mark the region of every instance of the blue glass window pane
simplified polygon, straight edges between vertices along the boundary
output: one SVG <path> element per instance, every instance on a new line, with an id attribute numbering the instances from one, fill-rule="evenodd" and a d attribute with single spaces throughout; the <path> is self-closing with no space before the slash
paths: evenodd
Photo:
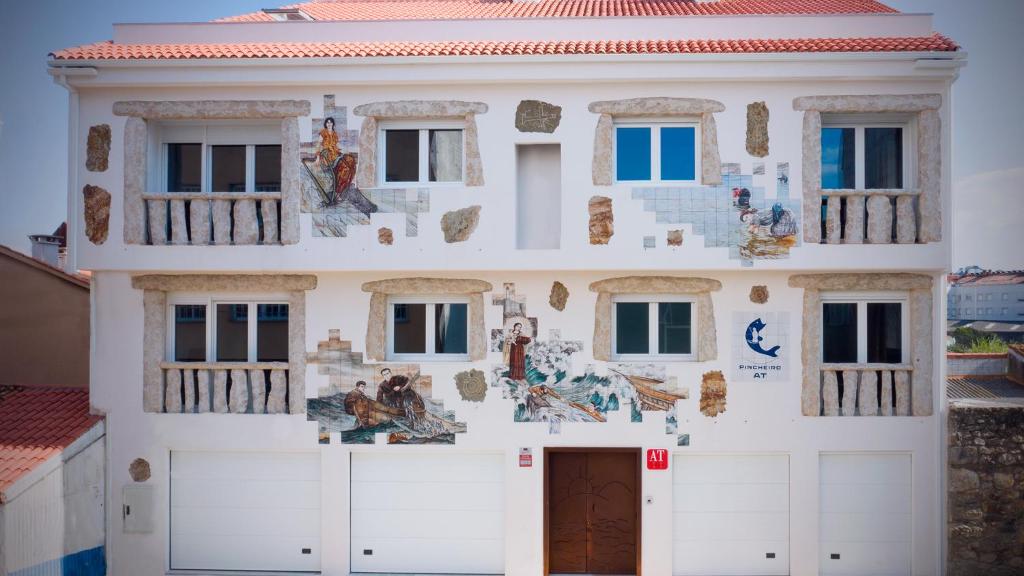
<path id="1" fill-rule="evenodd" d="M 854 140 L 855 136 L 853 128 L 823 128 L 821 132 L 822 166 L 822 189 L 854 189 L 856 185 L 855 180 L 855 147 Z"/>
<path id="2" fill-rule="evenodd" d="M 661 145 L 660 160 L 662 180 L 695 180 L 695 127 L 664 127 L 660 129 Z"/>
<path id="3" fill-rule="evenodd" d="M 618 127 L 616 131 L 616 154 L 617 180 L 623 181 L 638 180 L 651 180 L 651 129 L 644 127 Z"/>

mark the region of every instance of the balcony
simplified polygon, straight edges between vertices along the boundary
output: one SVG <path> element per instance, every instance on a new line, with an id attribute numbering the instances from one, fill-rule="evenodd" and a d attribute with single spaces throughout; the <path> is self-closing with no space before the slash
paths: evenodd
<path id="1" fill-rule="evenodd" d="M 161 362 L 160 367 L 163 374 L 163 413 L 196 413 L 289 414 L 288 396 L 288 362 L 271 362 L 253 363 Z"/>

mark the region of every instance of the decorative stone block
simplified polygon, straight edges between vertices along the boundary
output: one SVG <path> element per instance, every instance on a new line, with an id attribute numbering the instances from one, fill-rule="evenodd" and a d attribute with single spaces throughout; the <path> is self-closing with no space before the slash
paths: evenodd
<path id="1" fill-rule="evenodd" d="M 844 244 L 863 244 L 865 236 L 865 197 L 859 195 L 846 197 L 846 223 L 844 233 Z"/>
<path id="2" fill-rule="evenodd" d="M 189 220 L 191 245 L 209 245 L 211 238 L 211 206 L 209 200 L 191 200 L 189 203 Z"/>
<path id="3" fill-rule="evenodd" d="M 206 369 L 196 370 L 197 402 L 196 412 L 200 413 L 207 413 L 211 411 L 210 371 Z"/>
<path id="4" fill-rule="evenodd" d="M 767 286 L 763 285 L 756 285 L 751 287 L 749 298 L 752 303 L 759 304 L 766 304 L 769 298 L 769 294 Z"/>
<path id="5" fill-rule="evenodd" d="M 185 200 L 169 200 L 170 214 L 171 236 L 171 243 L 175 245 L 184 245 L 189 243 L 188 235 L 185 204 Z"/>
<path id="6" fill-rule="evenodd" d="M 83 205 L 86 237 L 95 245 L 100 245 L 104 243 L 108 235 L 111 195 L 102 187 L 87 185 L 83 189 Z"/>
<path id="7" fill-rule="evenodd" d="M 263 414 L 265 411 L 265 407 L 267 395 L 267 390 L 264 373 L 263 369 L 249 369 L 249 378 L 252 396 L 252 410 L 254 414 Z"/>
<path id="8" fill-rule="evenodd" d="M 306 326 L 305 322 L 306 314 L 306 295 L 302 289 L 294 289 L 289 294 L 289 320 L 288 324 L 289 346 L 289 371 L 287 375 L 288 402 L 287 411 L 292 414 L 301 414 L 305 412 L 306 403 L 305 398 L 305 379 L 306 367 L 305 344 Z"/>
<path id="9" fill-rule="evenodd" d="M 155 245 L 166 245 L 168 240 L 167 233 L 167 202 L 162 200 L 152 200 L 146 202 L 149 221 L 149 234 L 150 244 Z"/>
<path id="10" fill-rule="evenodd" d="M 910 196 L 899 196 L 896 200 L 896 217 L 897 243 L 902 244 L 912 244 L 916 242 L 917 230 L 916 214 L 914 208 L 914 199 Z"/>
<path id="11" fill-rule="evenodd" d="M 565 285 L 559 281 L 555 281 L 552 285 L 549 296 L 549 305 L 553 308 L 559 311 L 564 311 L 569 295 L 569 291 Z"/>
<path id="12" fill-rule="evenodd" d="M 171 369 L 166 371 L 166 381 L 164 407 L 164 411 L 168 413 L 180 413 L 182 410 L 182 385 L 181 370 L 177 369 Z"/>
<path id="13" fill-rule="evenodd" d="M 218 413 L 228 413 L 228 408 L 227 387 L 228 371 L 223 369 L 216 369 L 214 373 L 213 398 L 213 412 Z"/>
<path id="14" fill-rule="evenodd" d="M 867 201 L 867 211 L 868 217 L 867 234 L 869 243 L 876 244 L 887 244 L 891 243 L 892 235 L 892 206 L 890 198 L 886 196 L 875 195 L 869 197 Z"/>
<path id="15" fill-rule="evenodd" d="M 483 402 L 486 396 L 487 388 L 486 378 L 484 372 L 476 369 L 457 373 L 455 376 L 456 387 L 461 397 L 464 401 L 479 402 Z"/>
<path id="16" fill-rule="evenodd" d="M 146 213 L 145 202 L 142 197 L 146 181 L 147 150 L 148 134 L 146 121 L 140 118 L 126 118 L 124 132 L 124 196 L 123 203 L 124 225 L 124 243 L 129 244 L 141 244 L 145 243 Z"/>
<path id="17" fill-rule="evenodd" d="M 393 232 L 390 228 L 384 227 L 378 228 L 378 241 L 381 245 L 385 245 L 389 246 L 393 244 L 394 240 Z"/>
<path id="18" fill-rule="evenodd" d="M 464 184 L 468 187 L 480 186 L 484 186 L 484 177 L 482 165 L 482 161 L 479 150 L 478 135 L 478 130 L 474 113 L 465 115 L 464 138 L 465 176 Z"/>
<path id="19" fill-rule="evenodd" d="M 761 101 L 748 104 L 747 109 L 746 148 L 749 155 L 762 158 L 769 154 L 769 136 L 768 131 L 769 111 L 765 102 Z"/>
<path id="20" fill-rule="evenodd" d="M 278 209 L 276 201 L 268 200 L 261 200 L 259 209 L 262 217 L 262 235 L 261 242 L 264 244 L 276 244 L 279 242 L 278 229 Z"/>
<path id="21" fill-rule="evenodd" d="M 87 142 L 86 167 L 89 172 L 103 172 L 107 170 L 111 143 L 111 129 L 108 124 L 92 125 L 88 133 Z"/>
<path id="22" fill-rule="evenodd" d="M 821 219 L 819 190 L 821 186 L 821 115 L 819 111 L 811 110 L 804 113 L 802 132 L 802 166 L 803 198 L 802 203 L 804 242 L 810 244 L 821 243 L 821 229 L 819 224 Z"/>
<path id="23" fill-rule="evenodd" d="M 678 229 L 676 230 L 669 230 L 667 233 L 667 245 L 675 247 L 683 245 L 683 230 Z"/>
<path id="24" fill-rule="evenodd" d="M 518 131 L 525 132 L 553 133 L 560 124 L 562 107 L 537 100 L 522 100 L 517 107 L 515 119 L 515 126 Z"/>
<path id="25" fill-rule="evenodd" d="M 378 124 L 377 119 L 372 116 L 368 116 L 363 119 L 359 133 L 358 141 L 359 145 L 359 158 L 356 168 L 356 183 L 358 188 L 372 188 L 377 186 L 377 176 L 376 159 Z"/>
<path id="26" fill-rule="evenodd" d="M 129 464 L 129 475 L 134 482 L 146 482 L 151 476 L 151 467 L 147 460 L 140 458 L 136 458 Z"/>
<path id="27" fill-rule="evenodd" d="M 589 219 L 589 228 L 590 244 L 595 245 L 607 245 L 614 232 L 614 217 L 612 207 L 612 199 L 604 196 L 592 196 L 588 203 Z"/>
<path id="28" fill-rule="evenodd" d="M 232 369 L 230 373 L 229 406 L 230 413 L 244 413 L 248 411 L 249 405 L 249 388 L 247 376 L 247 371 L 242 369 Z"/>
<path id="29" fill-rule="evenodd" d="M 892 408 L 893 398 L 893 389 L 892 372 L 888 370 L 883 370 L 881 373 L 881 390 L 880 407 L 881 415 L 886 416 L 891 416 L 893 412 Z"/>
<path id="30" fill-rule="evenodd" d="M 841 243 L 841 235 L 842 231 L 841 220 L 841 206 L 842 198 L 838 196 L 829 196 L 827 200 L 826 215 L 826 242 L 830 244 L 837 244 Z"/>
<path id="31" fill-rule="evenodd" d="M 214 244 L 219 245 L 231 245 L 231 200 L 214 200 L 212 203 L 212 213 Z"/>
<path id="32" fill-rule="evenodd" d="M 726 411 L 727 384 L 722 371 L 711 371 L 703 374 L 701 383 L 700 410 L 703 415 L 710 417 L 714 417 Z"/>
<path id="33" fill-rule="evenodd" d="M 836 373 L 830 369 L 824 372 L 822 385 L 823 411 L 823 416 L 839 416 L 838 383 Z"/>
<path id="34" fill-rule="evenodd" d="M 923 243 L 940 241 L 942 232 L 941 179 L 942 164 L 941 145 L 942 140 L 940 115 L 937 110 L 925 110 L 918 114 L 917 132 L 918 136 L 917 148 L 918 156 L 918 185 L 921 191 L 919 199 L 920 222 L 918 240 Z"/>
<path id="35" fill-rule="evenodd" d="M 861 373 L 860 384 L 858 391 L 858 403 L 859 411 L 861 416 L 878 416 L 878 399 L 877 395 L 878 381 L 878 375 L 876 371 L 872 370 L 866 370 Z"/>
<path id="36" fill-rule="evenodd" d="M 819 359 L 819 350 L 821 335 L 821 301 L 820 292 L 816 289 L 805 289 L 803 299 L 803 334 L 801 340 L 801 360 L 803 367 L 803 375 L 801 393 L 801 411 L 804 416 L 820 416 L 821 402 Z M 790 283 L 792 287 L 793 282 L 791 277 Z"/>
<path id="37" fill-rule="evenodd" d="M 233 210 L 233 222 L 234 226 L 232 239 L 234 244 L 239 245 L 248 245 L 257 244 L 259 237 L 259 232 L 255 201 L 253 200 L 235 200 Z"/>
<path id="38" fill-rule="evenodd" d="M 182 384 L 182 398 L 184 406 L 184 412 L 189 413 L 195 412 L 196 400 L 195 370 L 187 369 L 182 370 L 183 381 Z"/>
<path id="39" fill-rule="evenodd" d="M 441 227 L 444 234 L 445 242 L 449 243 L 462 242 L 468 240 L 478 225 L 481 206 L 475 205 L 468 207 L 453 211 L 447 212 L 442 216 L 441 223 Z"/>
<path id="40" fill-rule="evenodd" d="M 281 414 L 289 412 L 286 402 L 286 394 L 287 390 L 285 374 L 284 370 L 272 370 L 270 377 L 271 386 L 269 395 L 266 404 L 266 412 L 269 414 Z"/>
<path id="41" fill-rule="evenodd" d="M 598 119 L 597 125 L 595 129 L 595 135 L 592 165 L 592 179 L 594 185 L 611 185 L 614 178 L 614 159 L 613 154 L 614 144 L 613 117 L 609 114 L 601 114 Z"/>
<path id="42" fill-rule="evenodd" d="M 145 412 L 155 413 L 163 411 L 164 401 L 164 375 L 160 365 L 165 356 L 166 350 L 166 323 L 167 311 L 166 293 L 162 291 L 145 290 L 143 294 L 144 317 L 143 352 L 143 408 Z"/>
<path id="43" fill-rule="evenodd" d="M 901 370 L 894 373 L 894 383 L 896 398 L 896 416 L 906 416 L 910 415 L 910 396 L 911 392 L 910 385 L 910 374 L 906 371 Z"/>
<path id="44" fill-rule="evenodd" d="M 701 149 L 702 161 L 702 175 L 701 182 L 705 185 L 716 185 L 722 183 L 722 166 L 719 152 L 715 116 L 710 112 L 703 112 L 701 119 L 701 131 L 702 145 Z"/>
<path id="45" fill-rule="evenodd" d="M 856 402 L 859 378 L 859 372 L 855 370 L 844 370 L 842 373 L 844 386 L 842 398 L 842 407 L 841 414 L 844 416 L 854 416 L 856 412 Z"/>
<path id="46" fill-rule="evenodd" d="M 279 239 L 282 244 L 289 245 L 298 243 L 300 238 L 299 223 L 299 216 L 302 199 L 302 184 L 300 168 L 301 164 L 299 122 L 297 117 L 287 117 L 282 120 L 282 147 L 281 186 L 282 193 L 279 213 L 280 227 Z"/>

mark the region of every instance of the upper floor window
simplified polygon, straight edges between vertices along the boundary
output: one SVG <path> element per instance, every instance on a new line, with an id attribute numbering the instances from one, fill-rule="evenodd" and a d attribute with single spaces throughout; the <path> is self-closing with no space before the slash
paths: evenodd
<path id="1" fill-rule="evenodd" d="M 163 169 L 159 171 L 160 181 L 150 183 L 162 192 L 281 192 L 281 151 L 279 126 L 214 124 L 208 125 L 166 124 L 159 127 Z"/>
<path id="2" fill-rule="evenodd" d="M 255 300 L 180 296 L 172 299 L 169 309 L 168 359 L 178 362 L 288 362 L 288 328 L 289 306 L 285 301 Z"/>
<path id="3" fill-rule="evenodd" d="M 821 353 L 823 363 L 873 363 L 901 364 L 909 362 L 905 351 L 909 350 L 907 311 L 907 298 L 905 294 L 895 293 L 861 294 L 824 293 L 822 297 L 822 330 Z"/>
<path id="4" fill-rule="evenodd" d="M 845 118 L 840 116 L 835 118 L 823 118 L 823 126 L 821 134 L 821 165 L 822 189 L 900 189 L 909 188 L 911 156 L 910 152 L 909 123 L 897 121 L 864 122 L 865 118 Z"/>
<path id="5" fill-rule="evenodd" d="M 612 312 L 612 358 L 619 360 L 641 359 L 655 357 L 660 360 L 695 360 L 696 332 L 693 323 L 695 316 L 695 299 L 691 297 L 625 295 L 614 296 Z"/>
<path id="6" fill-rule="evenodd" d="M 414 360 L 433 359 L 447 361 L 469 361 L 468 340 L 468 298 L 417 297 L 399 298 L 389 299 L 388 314 L 388 360 Z"/>
<path id="7" fill-rule="evenodd" d="M 412 124 L 386 124 L 382 127 L 381 150 L 383 176 L 382 181 L 389 184 L 458 183 L 464 181 L 464 162 L 463 123 L 419 123 Z"/>
<path id="8" fill-rule="evenodd" d="M 615 127 L 615 180 L 622 182 L 696 182 L 699 172 L 699 160 L 698 123 L 617 123 Z"/>

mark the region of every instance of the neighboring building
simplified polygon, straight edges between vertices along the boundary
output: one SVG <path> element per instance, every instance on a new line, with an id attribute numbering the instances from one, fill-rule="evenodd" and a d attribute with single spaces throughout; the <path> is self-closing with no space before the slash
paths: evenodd
<path id="1" fill-rule="evenodd" d="M 681 574 L 939 574 L 944 556 L 944 279 L 950 268 L 950 89 L 965 58 L 952 41 L 934 32 L 930 15 L 900 14 L 873 0 L 455 1 L 313 2 L 210 24 L 116 24 L 112 41 L 54 52 L 49 71 L 71 90 L 69 263 L 93 271 L 91 403 L 109 422 L 108 565 L 116 576 L 178 571 L 483 574 L 608 573 Z M 144 459 L 153 475 L 129 474 Z"/>
<path id="2" fill-rule="evenodd" d="M 87 387 L 89 382 L 90 278 L 76 274 L 69 274 L 55 266 L 0 245 L 0 298 L 5 304 L 0 313 L 0 367 L 0 385 Z"/>
<path id="3" fill-rule="evenodd" d="M 949 276 L 950 286 L 947 297 L 947 305 L 948 319 L 959 322 L 982 321 L 1012 324 L 1024 324 L 1024 270 L 1019 271 L 986 271 L 963 274 L 954 274 Z"/>
<path id="4" fill-rule="evenodd" d="M 101 576 L 107 573 L 104 548 L 106 524 L 105 505 L 105 470 L 104 423 L 101 417 L 90 415 L 88 391 L 77 389 L 10 386 L 0 386 L 0 574 L 7 576 Z"/>

